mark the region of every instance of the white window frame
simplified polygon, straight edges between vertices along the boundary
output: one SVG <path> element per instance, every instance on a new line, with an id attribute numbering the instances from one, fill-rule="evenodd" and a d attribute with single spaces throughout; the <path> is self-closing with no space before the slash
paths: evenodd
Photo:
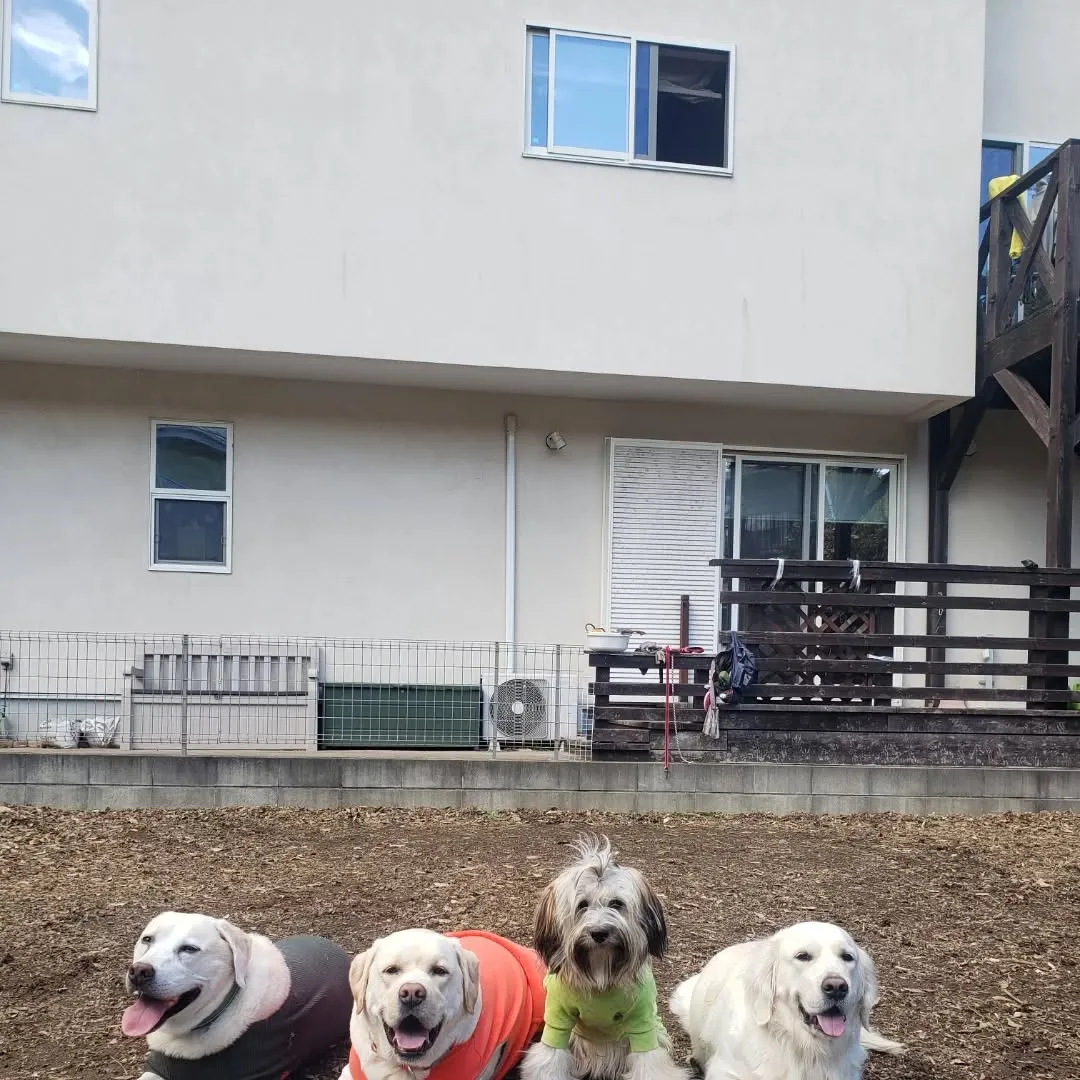
<path id="1" fill-rule="evenodd" d="M 234 443 L 232 422 L 156 418 L 151 420 L 150 429 L 149 526 L 149 570 L 156 571 L 227 574 L 231 573 L 233 529 L 233 509 L 232 502 Z M 157 472 L 157 436 L 159 428 L 175 426 L 222 428 L 226 433 L 226 466 L 225 487 L 223 491 L 192 489 L 160 488 L 156 486 Z M 220 564 L 157 561 L 155 557 L 155 504 L 160 499 L 200 502 L 224 503 L 224 520 L 225 530 L 224 563 Z"/>
<path id="2" fill-rule="evenodd" d="M 741 508 L 742 462 L 782 463 L 795 464 L 806 467 L 817 466 L 822 469 L 839 466 L 868 469 L 888 468 L 890 472 L 889 507 L 889 548 L 887 561 L 897 562 L 900 544 L 898 527 L 900 460 L 894 456 L 877 457 L 854 454 L 801 454 L 789 451 L 775 452 L 756 450 L 743 450 L 725 445 L 723 458 L 732 458 L 736 463 L 734 485 L 735 491 L 734 506 L 736 519 Z M 824 482 L 819 482 L 814 508 L 817 524 L 813 541 L 820 543 L 824 535 L 826 499 Z M 733 559 L 741 558 L 741 531 L 735 524 L 733 536 Z M 810 495 L 808 490 L 805 495 L 808 511 Z M 721 522 L 721 538 L 723 533 L 723 522 Z"/>
<path id="3" fill-rule="evenodd" d="M 580 29 L 529 22 L 524 26 L 524 80 L 523 157 L 611 165 L 622 167 L 729 177 L 733 176 L 736 61 L 735 45 L 674 40 L 663 35 L 616 35 L 597 30 Z M 724 53 L 728 55 L 725 138 L 726 165 L 722 167 L 658 161 L 653 158 L 635 158 L 634 153 L 634 126 L 637 67 L 637 48 L 639 43 Z M 556 40 L 559 35 L 629 43 L 629 74 L 627 114 L 627 153 L 558 147 L 554 145 L 555 73 Z M 547 33 L 549 38 L 547 112 L 547 146 L 531 147 L 532 61 L 530 38 L 533 33 Z M 650 138 L 650 152 L 655 155 L 654 138 Z"/>
<path id="4" fill-rule="evenodd" d="M 89 21 L 89 61 L 87 75 L 87 95 L 86 100 L 12 91 L 10 87 L 12 38 L 13 0 L 0 0 L 2 11 L 0 16 L 3 26 L 0 56 L 0 101 L 5 103 L 24 104 L 97 112 L 99 0 L 85 0 Z"/>

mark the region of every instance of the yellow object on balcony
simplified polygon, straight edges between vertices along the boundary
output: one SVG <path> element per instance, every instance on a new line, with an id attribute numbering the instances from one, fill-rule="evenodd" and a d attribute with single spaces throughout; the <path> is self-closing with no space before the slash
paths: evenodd
<path id="1" fill-rule="evenodd" d="M 994 198 L 1020 179 L 1019 175 L 1009 175 L 993 178 L 988 182 L 989 199 Z M 1015 260 L 1020 259 L 1023 249 L 1022 241 L 1018 232 L 1014 229 L 1010 244 L 1010 259 Z M 1022 208 L 1024 204 L 1024 198 L 1022 194 L 1018 199 Z"/>

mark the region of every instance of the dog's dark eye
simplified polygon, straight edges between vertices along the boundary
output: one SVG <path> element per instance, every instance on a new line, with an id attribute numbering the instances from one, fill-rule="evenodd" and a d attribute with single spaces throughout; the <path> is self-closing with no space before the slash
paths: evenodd
<path id="1" fill-rule="evenodd" d="M 383 970 L 383 974 L 389 976 L 394 976 L 400 973 L 400 968 L 396 966 L 389 966 Z"/>
<path id="2" fill-rule="evenodd" d="M 578 902 L 575 910 L 577 914 L 581 914 L 588 909 L 589 905 L 588 901 L 582 900 Z"/>
<path id="3" fill-rule="evenodd" d="M 809 953 L 805 951 L 798 952 L 795 957 L 795 960 L 801 962 L 807 962 L 811 961 L 812 957 Z"/>
<path id="4" fill-rule="evenodd" d="M 152 944 L 154 938 L 150 935 L 143 935 L 140 940 L 141 943 L 147 945 Z"/>
<path id="5" fill-rule="evenodd" d="M 177 950 L 178 953 L 187 954 L 194 954 L 201 951 L 199 947 L 189 944 L 185 944 L 180 946 Z"/>
<path id="6" fill-rule="evenodd" d="M 615 898 L 610 901 L 608 905 L 611 909 L 621 911 L 625 909 L 625 904 L 621 899 Z"/>
<path id="7" fill-rule="evenodd" d="M 855 960 L 852 954 L 846 951 L 840 952 L 840 958 L 843 962 L 847 963 L 851 963 Z"/>
<path id="8" fill-rule="evenodd" d="M 430 970 L 430 974 L 433 976 L 445 976 L 449 974 L 448 970 L 441 966 L 437 965 Z"/>

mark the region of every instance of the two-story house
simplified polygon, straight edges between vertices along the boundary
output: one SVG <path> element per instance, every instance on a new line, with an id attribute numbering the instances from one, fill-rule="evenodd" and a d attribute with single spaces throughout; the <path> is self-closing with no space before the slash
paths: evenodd
<path id="1" fill-rule="evenodd" d="M 1021 171 L 1080 129 L 1080 7 L 1072 0 L 755 0 L 620 0 L 359 4 L 336 0 L 150 4 L 127 0 L 5 0 L 0 92 L 0 624 L 27 629 L 144 630 L 576 642 L 586 621 L 639 627 L 666 641 L 677 636 L 680 596 L 691 596 L 691 639 L 716 640 L 715 555 L 925 560 L 928 530 L 928 419 L 972 397 L 975 376 L 977 211 L 990 177 Z M 1017 412 L 992 408 L 952 490 L 950 558 L 1010 564 L 1043 552 L 1043 450 Z"/>

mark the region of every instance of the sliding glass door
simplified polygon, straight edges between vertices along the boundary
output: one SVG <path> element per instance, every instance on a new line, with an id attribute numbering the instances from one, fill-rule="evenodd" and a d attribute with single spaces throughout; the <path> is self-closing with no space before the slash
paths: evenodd
<path id="1" fill-rule="evenodd" d="M 735 454 L 724 457 L 724 507 L 723 540 L 725 557 L 751 559 L 806 559 L 886 561 L 895 557 L 894 512 L 896 466 L 889 464 L 838 463 L 834 461 L 799 461 Z"/>
<path id="2" fill-rule="evenodd" d="M 793 560 L 888 561 L 896 558 L 896 465 L 891 463 L 841 462 L 835 459 L 803 460 L 737 453 L 723 455 L 723 550 L 725 558 Z M 749 625 L 726 607 L 721 613 L 721 629 Z M 759 616 L 771 615 L 770 609 L 758 609 Z"/>

